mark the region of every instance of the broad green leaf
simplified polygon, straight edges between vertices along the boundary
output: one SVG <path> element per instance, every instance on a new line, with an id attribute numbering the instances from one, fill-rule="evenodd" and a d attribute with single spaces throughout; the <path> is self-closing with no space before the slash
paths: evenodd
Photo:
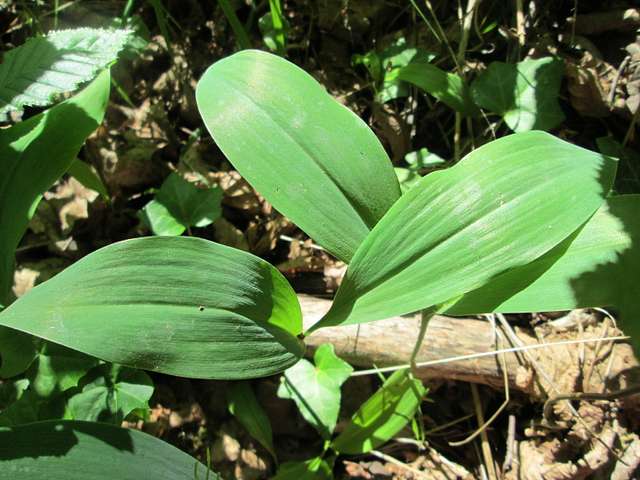
<path id="1" fill-rule="evenodd" d="M 246 429 L 252 437 L 259 441 L 272 456 L 277 460 L 273 440 L 271 425 L 269 419 L 257 400 L 249 382 L 244 381 L 242 382 L 235 382 L 228 387 L 227 394 L 228 407 L 230 411 Z"/>
<path id="2" fill-rule="evenodd" d="M 192 457 L 163 441 L 139 431 L 105 424 L 79 421 L 62 421 L 54 420 L 0 429 L 0 480 L 94 480 L 138 480 L 143 479 L 166 480 L 192 480 L 206 477 L 207 468 Z M 209 479 L 214 480 L 219 478 L 216 474 L 210 474 Z"/>
<path id="3" fill-rule="evenodd" d="M 130 34 L 129 30 L 80 28 L 68 30 L 52 31 L 47 36 L 28 39 L 24 44 L 5 53 L 3 61 L 0 65 L 0 119 L 5 119 L 9 111 L 21 111 L 25 105 L 40 106 L 47 106 L 53 103 L 60 94 L 74 90 L 80 85 L 93 79 L 98 72 L 116 60 L 118 53 L 125 47 Z"/>
<path id="4" fill-rule="evenodd" d="M 0 178 L 0 259 L 0 303 L 7 305 L 10 290 L 13 280 L 14 252 L 28 225 L 42 194 L 66 171 L 75 159 L 87 136 L 97 128 L 102 121 L 109 95 L 110 79 L 109 72 L 105 71 L 93 82 L 74 97 L 42 113 L 9 128 L 0 130 L 0 162 L 3 174 Z"/>
<path id="5" fill-rule="evenodd" d="M 332 344 L 323 344 L 315 351 L 314 358 L 315 366 L 305 359 L 301 359 L 298 363 L 286 370 L 278 392 L 279 397 L 294 400 L 305 420 L 312 424 L 325 439 L 329 439 L 336 425 L 340 407 L 341 397 L 340 387 L 349 377 L 353 370 L 350 365 L 335 355 L 334 348 Z"/>
<path id="6" fill-rule="evenodd" d="M 614 306 L 621 311 L 625 332 L 633 336 L 636 342 L 640 342 L 640 329 L 638 325 L 640 285 L 634 280 L 640 270 L 640 195 L 625 195 L 610 198 L 582 228 L 547 254 L 531 263 L 498 276 L 482 288 L 469 293 L 448 309 L 447 313 L 455 315 L 465 315 L 473 313 L 506 312 L 554 311 L 585 307 Z"/>
<path id="7" fill-rule="evenodd" d="M 37 353 L 36 347 L 32 336 L 18 331 L 2 327 L 0 327 L 0 378 L 10 378 L 19 374 L 26 370 L 36 357 Z"/>
<path id="8" fill-rule="evenodd" d="M 281 465 L 276 474 L 272 480 L 329 480 L 333 479 L 333 474 L 331 468 L 322 458 L 318 457 L 302 462 L 286 462 Z"/>
<path id="9" fill-rule="evenodd" d="M 176 173 L 172 173 L 165 180 L 153 200 L 146 205 L 141 213 L 144 221 L 156 235 L 180 235 L 189 227 L 204 227 L 209 225 L 221 216 L 221 208 L 222 190 L 218 187 L 203 189 L 199 188 Z"/>
<path id="10" fill-rule="evenodd" d="M 123 241 L 103 248 L 87 256 L 48 281 L 37 286 L 0 313 L 0 324 L 29 333 L 114 363 L 191 378 L 243 379 L 271 375 L 282 371 L 302 357 L 303 346 L 296 337 L 301 331 L 301 312 L 295 293 L 281 274 L 266 262 L 250 254 L 202 239 L 190 237 L 149 237 Z"/>
<path id="11" fill-rule="evenodd" d="M 439 305 L 486 284 L 501 273 L 527 264 L 546 253 L 573 233 L 601 206 L 615 176 L 615 160 L 573 145 L 542 132 L 529 132 L 507 136 L 478 148 L 453 167 L 427 175 L 392 207 L 359 248 L 342 282 L 330 311 L 313 329 L 323 326 L 366 322 L 404 314 Z"/>
<path id="12" fill-rule="evenodd" d="M 109 194 L 102 180 L 90 165 L 76 158 L 68 169 L 67 173 L 73 177 L 86 187 L 100 194 L 107 199 L 109 198 Z"/>
<path id="13" fill-rule="evenodd" d="M 77 420 L 98 421 L 104 421 L 119 424 L 133 411 L 139 409 L 149 409 L 148 403 L 154 390 L 153 382 L 145 372 L 116 365 L 101 365 L 92 372 L 80 392 L 70 397 L 68 401 L 68 410 L 72 418 Z"/>
<path id="14" fill-rule="evenodd" d="M 53 343 L 42 342 L 36 357 L 27 374 L 31 382 L 29 387 L 40 397 L 47 397 L 64 392 L 73 387 L 77 386 L 80 379 L 86 375 L 99 361 L 95 358 Z"/>
<path id="15" fill-rule="evenodd" d="M 473 115 L 477 113 L 477 109 L 472 100 L 468 89 L 463 80 L 459 75 L 447 72 L 432 64 L 424 61 L 413 61 L 399 71 L 398 74 L 399 79 L 415 85 L 431 95 L 456 111 L 468 115 Z"/>
<path id="16" fill-rule="evenodd" d="M 340 453 L 355 455 L 365 453 L 385 443 L 395 435 L 410 422 L 419 407 L 426 390 L 421 381 L 413 378 L 408 370 L 396 371 L 386 380 L 381 388 L 360 407 L 344 430 L 332 443 L 332 447 Z"/>
<path id="17" fill-rule="evenodd" d="M 506 124 L 515 132 L 523 132 L 536 129 L 549 130 L 563 121 L 564 115 L 558 103 L 559 90 L 564 72 L 564 66 L 562 61 L 552 57 L 545 57 L 538 59 L 528 59 L 516 64 L 510 64 L 499 62 L 492 62 L 487 69 L 477 77 L 471 86 L 472 95 L 477 105 L 503 116 Z"/>
<path id="18" fill-rule="evenodd" d="M 249 50 L 240 52 L 217 62 L 207 70 L 198 84 L 196 95 L 199 110 L 208 129 L 217 144 L 242 176 L 282 213 L 287 216 L 318 243 L 342 260 L 348 261 L 369 231 L 399 197 L 400 191 L 392 166 L 380 142 L 362 120 L 328 95 L 324 88 L 305 72 L 293 64 L 277 56 L 263 52 Z"/>

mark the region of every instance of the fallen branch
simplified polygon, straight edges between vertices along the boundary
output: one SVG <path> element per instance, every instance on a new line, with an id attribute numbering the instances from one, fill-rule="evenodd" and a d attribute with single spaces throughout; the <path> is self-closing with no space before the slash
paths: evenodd
<path id="1" fill-rule="evenodd" d="M 364 368 L 394 366 L 408 363 L 419 332 L 420 315 L 391 318 L 366 324 L 321 328 L 305 339 L 310 354 L 322 343 L 333 343 L 337 354 L 355 366 Z M 471 318 L 458 318 L 436 315 L 429 322 L 425 339 L 417 355 L 416 363 L 431 362 L 445 358 L 496 351 L 494 327 L 488 321 Z M 501 359 L 492 355 L 472 359 L 418 367 L 416 374 L 422 379 L 451 379 L 483 384 L 504 390 L 504 375 L 501 365 Z M 515 352 L 504 353 L 509 387 L 537 397 L 542 393 L 534 381 L 527 377 L 528 367 Z M 328 311 L 332 301 L 299 294 L 306 328 L 315 323 Z M 630 346 L 625 343 L 616 343 L 610 351 L 616 360 L 608 378 L 616 378 L 627 369 L 638 365 Z M 523 345 L 540 344 L 532 332 L 514 329 Z M 554 375 L 561 377 L 564 369 L 554 369 Z M 565 354 L 570 346 L 548 348 L 561 349 Z M 605 359 L 598 358 L 598 364 L 605 364 Z"/>

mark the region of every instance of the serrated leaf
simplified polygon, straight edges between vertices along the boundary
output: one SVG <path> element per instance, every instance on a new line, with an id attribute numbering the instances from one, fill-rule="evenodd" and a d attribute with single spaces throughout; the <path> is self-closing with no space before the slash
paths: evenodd
<path id="1" fill-rule="evenodd" d="M 116 60 L 118 54 L 125 46 L 131 31 L 119 29 L 112 30 L 85 28 L 54 31 L 43 37 L 31 38 L 24 44 L 5 53 L 3 61 L 0 65 L 0 119 L 5 119 L 9 111 L 22 111 L 24 106 L 48 106 L 54 102 L 56 95 L 75 90 L 78 86 L 93 79 L 98 72 Z"/>
<path id="2" fill-rule="evenodd" d="M 312 330 L 325 326 L 366 322 L 404 314 L 439 305 L 486 284 L 501 273 L 527 264 L 543 255 L 572 234 L 602 205 L 615 175 L 615 160 L 575 146 L 541 131 L 507 136 L 478 148 L 453 167 L 429 174 L 399 199 L 362 244 L 349 267 L 329 312 Z"/>
<path id="3" fill-rule="evenodd" d="M 74 97 L 40 114 L 0 131 L 0 156 L 5 174 L 0 177 L 0 271 L 0 303 L 8 304 L 9 293 L 13 280 L 14 252 L 28 225 L 42 194 L 61 176 L 65 173 L 76 157 L 87 136 L 93 132 L 102 121 L 109 95 L 110 83 L 109 73 L 105 72 Z"/>
<path id="4" fill-rule="evenodd" d="M 315 366 L 305 359 L 300 360 L 297 364 L 286 370 L 278 392 L 279 398 L 286 398 L 294 400 L 302 415 L 325 439 L 329 439 L 336 425 L 340 407 L 341 397 L 340 387 L 348 379 L 353 370 L 350 365 L 335 355 L 334 348 L 332 344 L 323 344 L 316 351 L 314 355 Z"/>
<path id="5" fill-rule="evenodd" d="M 272 480 L 330 480 L 334 478 L 331 468 L 322 458 L 318 457 L 302 462 L 286 462 L 281 465 L 276 474 Z"/>
<path id="6" fill-rule="evenodd" d="M 369 231 L 401 194 L 391 163 L 380 142 L 362 120 L 328 95 L 324 88 L 305 72 L 293 64 L 275 55 L 247 49 L 217 62 L 207 70 L 198 84 L 196 95 L 199 110 L 206 126 L 217 144 L 242 176 L 282 213 L 287 216 L 318 243 L 342 260 L 348 261 Z"/>
<path id="7" fill-rule="evenodd" d="M 207 468 L 192 457 L 165 442 L 137 430 L 120 428 L 112 425 L 88 422 L 54 420 L 0 429 L 0 458 L 2 462 L 0 480 L 40 480 L 44 478 L 51 480 L 109 480 L 116 479 L 192 480 L 205 477 Z M 215 473 L 208 476 L 212 480 L 220 479 Z"/>
<path id="8" fill-rule="evenodd" d="M 297 338 L 302 328 L 300 308 L 295 294 L 283 276 L 272 265 L 250 254 L 194 237 L 146 237 L 115 243 L 90 254 L 48 281 L 37 286 L 0 313 L 0 324 L 29 333 L 111 362 L 138 368 L 194 378 L 245 379 L 280 373 L 302 356 L 303 346 Z"/>
<path id="9" fill-rule="evenodd" d="M 277 461 L 273 440 L 271 425 L 268 417 L 258 402 L 251 386 L 249 382 L 244 381 L 231 384 L 227 390 L 227 399 L 230 412 L 234 415 L 254 439 L 258 440 L 273 457 Z"/>
<path id="10" fill-rule="evenodd" d="M 447 310 L 448 314 L 459 315 L 487 312 L 520 312 L 569 310 L 574 308 L 614 306 L 621 310 L 625 332 L 633 336 L 636 343 L 640 345 L 640 331 L 637 320 L 639 312 L 637 300 L 640 296 L 640 285 L 634 279 L 640 270 L 640 194 L 610 197 L 587 223 L 573 235 L 544 256 L 529 264 L 502 274 L 483 287 L 467 294 Z"/>
<path id="11" fill-rule="evenodd" d="M 148 409 L 148 403 L 154 391 L 153 382 L 145 372 L 117 365 L 102 365 L 92 372 L 80 392 L 70 397 L 68 401 L 68 410 L 73 420 L 104 421 L 119 424 L 133 411 L 139 409 Z"/>
<path id="12" fill-rule="evenodd" d="M 456 74 L 447 72 L 432 64 L 419 59 L 418 61 L 413 61 L 398 71 L 398 79 L 408 82 L 420 88 L 456 111 L 468 115 L 475 115 L 478 110 L 472 101 L 470 93 L 462 78 Z"/>
<path id="13" fill-rule="evenodd" d="M 409 370 L 401 370 L 393 373 L 384 383 L 382 387 L 359 408 L 343 431 L 332 443 L 332 447 L 340 453 L 356 455 L 365 453 L 385 443 L 395 435 L 410 422 L 419 407 L 426 390 L 421 381 L 413 378 Z"/>
<path id="14" fill-rule="evenodd" d="M 221 216 L 221 208 L 222 190 L 218 187 L 202 189 L 189 182 L 176 173 L 172 173 L 165 180 L 153 200 L 146 205 L 142 211 L 143 219 L 150 227 L 155 235 L 180 235 L 189 227 L 204 227 L 209 225 Z"/>
<path id="15" fill-rule="evenodd" d="M 487 69 L 478 76 L 471 85 L 471 89 L 474 101 L 481 107 L 503 116 L 506 124 L 515 132 L 523 132 L 536 129 L 549 130 L 563 121 L 564 115 L 558 103 L 558 97 L 564 70 L 563 62 L 553 57 L 544 57 L 537 59 L 528 59 L 516 64 L 511 64 L 500 62 L 492 62 Z"/>

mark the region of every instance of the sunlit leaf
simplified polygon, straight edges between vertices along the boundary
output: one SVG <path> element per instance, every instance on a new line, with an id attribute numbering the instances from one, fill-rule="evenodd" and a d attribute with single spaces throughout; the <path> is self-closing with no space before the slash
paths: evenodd
<path id="1" fill-rule="evenodd" d="M 204 227 L 209 225 L 221 216 L 221 208 L 222 190 L 218 187 L 202 189 L 189 182 L 176 173 L 171 173 L 163 183 L 153 200 L 146 205 L 142 211 L 142 218 L 156 235 L 180 235 L 189 227 Z"/>
<path id="2" fill-rule="evenodd" d="M 421 381 L 413 378 L 408 370 L 401 370 L 393 373 L 385 382 L 382 387 L 359 408 L 343 431 L 332 443 L 332 447 L 340 453 L 355 455 L 365 453 L 385 443 L 394 436 L 411 421 L 421 403 L 426 391 Z"/>
<path id="3" fill-rule="evenodd" d="M 286 462 L 282 464 L 275 475 L 272 480 L 329 480 L 333 479 L 332 471 L 329 465 L 321 458 L 316 458 L 302 462 Z"/>
<path id="4" fill-rule="evenodd" d="M 21 111 L 25 105 L 46 106 L 54 102 L 56 95 L 74 90 L 83 83 L 92 80 L 100 70 L 116 60 L 118 54 L 125 46 L 131 32 L 128 30 L 79 28 L 77 29 L 53 31 L 45 36 L 31 38 L 22 45 L 5 53 L 0 68 L 0 119 L 4 119 L 9 111 Z"/>
<path id="5" fill-rule="evenodd" d="M 359 248 L 342 282 L 330 311 L 314 328 L 331 325 L 367 322 L 412 312 L 441 304 L 486 284 L 501 273 L 527 264 L 543 255 L 572 234 L 600 207 L 609 191 L 615 172 L 616 161 L 570 144 L 540 131 L 503 137 L 475 150 L 453 167 L 427 175 L 392 207 Z"/>
<path id="6" fill-rule="evenodd" d="M 503 116 L 506 124 L 515 132 L 522 132 L 536 129 L 547 130 L 555 127 L 565 118 L 558 102 L 559 91 L 564 71 L 564 63 L 560 60 L 549 56 L 537 59 L 528 59 L 516 64 L 511 64 L 500 62 L 492 62 L 487 69 L 478 76 L 472 84 L 471 88 L 474 101 L 481 107 Z"/>
<path id="7" fill-rule="evenodd" d="M 317 242 L 342 260 L 350 260 L 356 249 L 371 229 L 400 195 L 400 189 L 391 164 L 379 140 L 361 119 L 336 101 L 308 74 L 293 64 L 275 55 L 247 49 L 218 61 L 207 70 L 198 84 L 196 95 L 199 110 L 206 126 L 217 144 L 242 176 L 282 213 L 288 217 Z"/>
<path id="8" fill-rule="evenodd" d="M 462 78 L 457 74 L 447 72 L 432 64 L 421 60 L 418 61 L 413 61 L 399 71 L 398 76 L 399 79 L 413 84 L 420 88 L 456 111 L 468 115 L 473 115 L 478 111 L 471 98 L 469 91 Z"/>
<path id="9" fill-rule="evenodd" d="M 334 348 L 332 344 L 323 344 L 316 351 L 314 355 L 315 366 L 305 359 L 300 360 L 297 364 L 286 370 L 278 392 L 279 397 L 294 400 L 302 415 L 325 439 L 329 439 L 336 425 L 341 401 L 340 387 L 349 377 L 353 370 L 350 365 L 335 355 Z"/>
<path id="10" fill-rule="evenodd" d="M 0 324 L 32 334 L 114 363 L 186 377 L 236 379 L 259 377 L 281 372 L 302 357 L 303 346 L 296 337 L 301 331 L 301 312 L 295 293 L 281 274 L 266 262 L 250 254 L 198 238 L 188 237 L 150 237 L 128 240 L 110 245 L 87 256 L 48 281 L 37 286 L 0 313 Z"/>
<path id="11" fill-rule="evenodd" d="M 635 279 L 640 268 L 640 195 L 625 195 L 610 198 L 582 228 L 547 254 L 532 263 L 509 271 L 495 278 L 485 286 L 469 293 L 448 309 L 447 313 L 455 315 L 489 312 L 518 312 L 566 310 L 583 307 L 616 307 L 623 314 L 625 332 L 632 335 L 640 343 L 640 329 L 638 325 L 640 285 Z"/>

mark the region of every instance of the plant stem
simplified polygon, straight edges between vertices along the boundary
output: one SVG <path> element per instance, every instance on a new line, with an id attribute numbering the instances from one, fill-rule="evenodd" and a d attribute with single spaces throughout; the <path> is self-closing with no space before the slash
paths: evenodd
<path id="1" fill-rule="evenodd" d="M 247 33 L 240 22 L 233 8 L 230 4 L 228 0 L 219 0 L 219 4 L 222 9 L 224 14 L 233 30 L 237 41 L 241 49 L 249 49 L 253 47 Z"/>

